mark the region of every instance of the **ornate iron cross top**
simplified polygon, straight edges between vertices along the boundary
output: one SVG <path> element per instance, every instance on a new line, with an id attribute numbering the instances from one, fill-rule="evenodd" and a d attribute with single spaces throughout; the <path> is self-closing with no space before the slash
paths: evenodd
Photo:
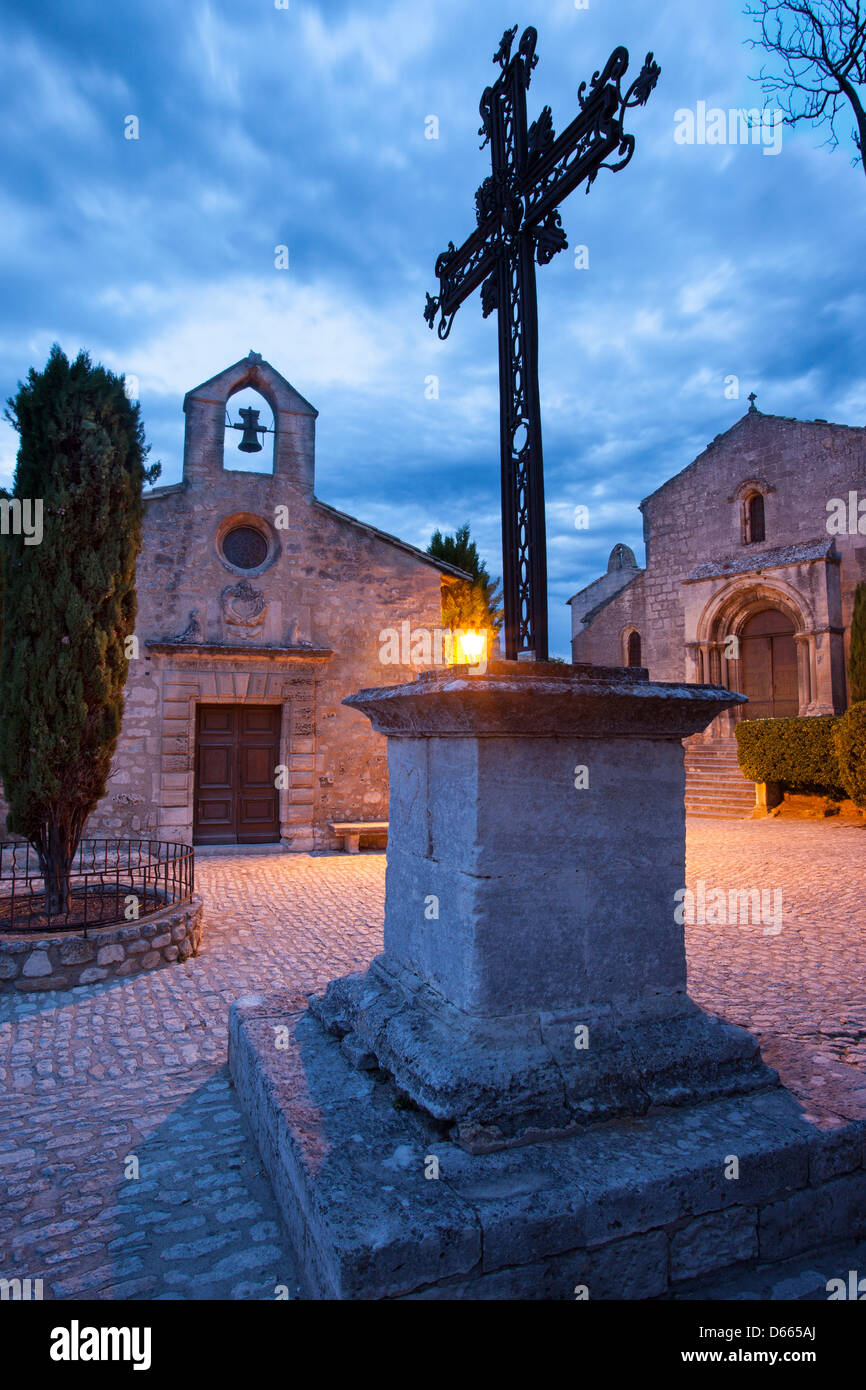
<path id="1" fill-rule="evenodd" d="M 523 656 L 545 661 L 548 653 L 546 549 L 541 428 L 538 379 L 538 336 L 535 264 L 546 265 L 568 244 L 557 205 L 582 182 L 590 189 L 601 167 L 619 171 L 631 161 L 636 139 L 622 130 L 627 109 L 646 104 L 661 72 L 650 52 L 639 75 L 623 96 L 621 83 L 630 62 L 626 48 L 616 48 L 603 71 L 578 88 L 579 114 L 559 137 L 555 137 L 549 106 L 527 130 L 526 95 L 536 63 L 537 30 L 526 28 L 515 56 L 511 54 L 518 26 L 506 31 L 493 60 L 502 69 L 493 86 L 487 88 L 480 102 L 482 147 L 491 144 L 492 173 L 476 192 L 477 227 L 458 250 L 452 241 L 435 263 L 440 293 L 427 297 L 425 320 L 445 340 L 459 306 L 480 284 L 483 315 L 499 310 L 500 427 L 503 530 L 503 584 L 507 659 Z"/>

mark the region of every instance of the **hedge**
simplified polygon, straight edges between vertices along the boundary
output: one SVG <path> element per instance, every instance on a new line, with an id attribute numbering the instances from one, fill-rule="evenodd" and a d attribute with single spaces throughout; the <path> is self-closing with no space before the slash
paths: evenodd
<path id="1" fill-rule="evenodd" d="M 847 794 L 837 754 L 835 732 L 841 718 L 830 715 L 740 721 L 736 727 L 739 764 L 745 776 L 752 781 L 781 783 L 786 790 L 822 794 L 843 800 Z"/>
<path id="2" fill-rule="evenodd" d="M 835 742 L 840 776 L 849 796 L 859 807 L 866 808 L 866 701 L 861 701 L 852 705 L 847 712 L 836 721 Z"/>
<path id="3" fill-rule="evenodd" d="M 848 673 L 852 706 L 859 702 L 866 701 L 866 582 L 859 582 L 855 589 L 850 636 L 850 650 L 848 662 Z"/>

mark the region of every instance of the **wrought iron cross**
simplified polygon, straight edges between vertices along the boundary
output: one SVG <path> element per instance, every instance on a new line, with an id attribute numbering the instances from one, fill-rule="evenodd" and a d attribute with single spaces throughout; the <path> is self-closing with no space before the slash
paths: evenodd
<path id="1" fill-rule="evenodd" d="M 546 552 L 542 449 L 538 376 L 538 333 L 535 264 L 546 265 L 568 244 L 557 205 L 582 182 L 590 188 L 601 168 L 619 171 L 631 161 L 636 139 L 622 131 L 626 110 L 647 103 L 661 72 L 650 52 L 639 75 L 623 96 L 621 84 L 630 60 L 626 48 L 616 48 L 604 69 L 578 88 L 579 114 L 559 137 L 555 137 L 549 106 L 527 130 L 526 93 L 536 63 L 537 30 L 526 28 L 515 56 L 511 56 L 518 26 L 506 31 L 493 60 L 502 69 L 494 85 L 486 89 L 480 102 L 482 146 L 491 145 L 492 172 L 476 192 L 477 227 L 458 250 L 452 241 L 435 264 L 440 294 L 428 297 L 424 316 L 432 330 L 439 314 L 438 336 L 446 339 L 459 306 L 480 284 L 483 317 L 498 309 L 499 341 L 501 472 L 503 528 L 503 583 L 507 659 L 548 657 Z"/>

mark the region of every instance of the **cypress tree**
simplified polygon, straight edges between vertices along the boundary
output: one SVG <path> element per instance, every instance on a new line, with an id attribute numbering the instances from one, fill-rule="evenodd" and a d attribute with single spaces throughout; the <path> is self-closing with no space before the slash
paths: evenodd
<path id="1" fill-rule="evenodd" d="M 487 630 L 494 634 L 502 627 L 501 591 L 498 579 L 492 579 L 483 560 L 479 557 L 476 543 L 470 539 L 469 522 L 458 528 L 454 536 L 443 536 L 439 529 L 434 532 L 427 553 L 461 569 L 472 577 L 472 584 L 449 580 L 443 587 L 443 624 L 451 629 Z"/>
<path id="2" fill-rule="evenodd" d="M 0 774 L 9 806 L 8 829 L 25 837 L 35 849 L 45 881 L 47 911 L 53 916 L 67 911 L 69 872 L 88 816 L 103 794 L 121 725 L 129 653 L 126 639 L 133 634 L 136 612 L 135 571 L 141 543 L 142 487 L 158 475 L 159 465 L 146 467 L 147 450 L 138 405 L 126 399 L 122 378 L 91 362 L 83 350 L 71 364 L 55 343 L 43 373 L 33 369 L 7 404 L 6 417 L 21 436 L 11 497 L 42 504 L 42 541 L 28 544 L 25 534 L 7 534 L 1 541 L 3 624 L 0 652 Z"/>
<path id="3" fill-rule="evenodd" d="M 848 664 L 848 670 L 851 704 L 866 700 L 866 582 L 859 582 L 855 589 Z"/>

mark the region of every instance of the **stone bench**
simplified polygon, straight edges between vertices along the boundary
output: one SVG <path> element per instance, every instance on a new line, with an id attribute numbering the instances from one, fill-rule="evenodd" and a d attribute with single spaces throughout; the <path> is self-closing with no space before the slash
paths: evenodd
<path id="1" fill-rule="evenodd" d="M 359 853 L 361 835 L 368 835 L 387 836 L 389 823 L 385 821 L 378 822 L 362 822 L 330 823 L 329 827 L 342 842 L 343 850 L 348 853 Z"/>

